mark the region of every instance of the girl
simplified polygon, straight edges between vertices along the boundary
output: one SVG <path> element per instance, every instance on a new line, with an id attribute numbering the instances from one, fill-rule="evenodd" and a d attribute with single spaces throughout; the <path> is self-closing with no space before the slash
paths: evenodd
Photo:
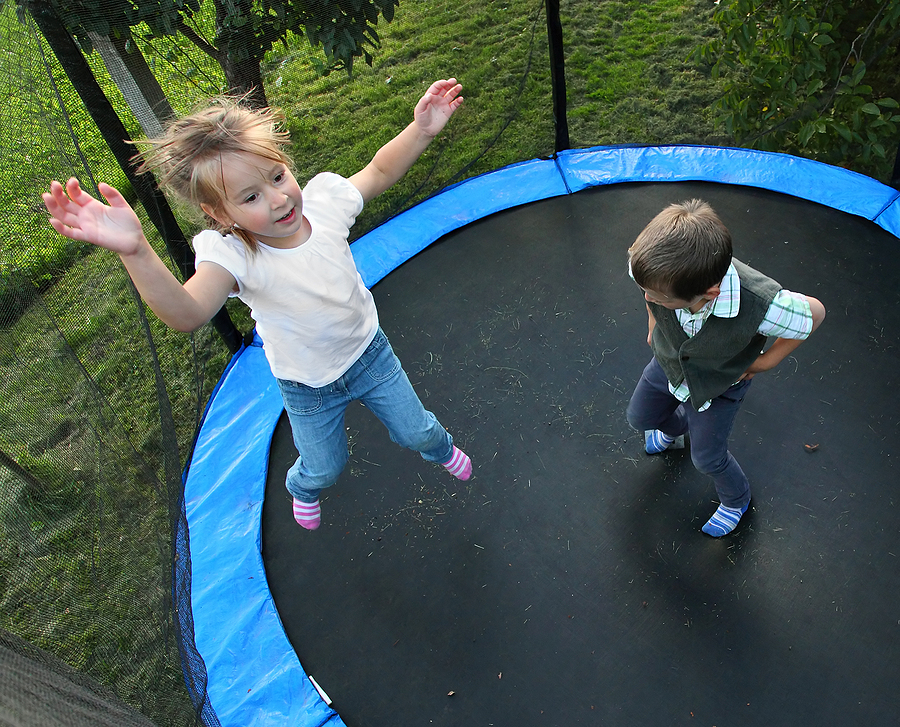
<path id="1" fill-rule="evenodd" d="M 331 173 L 318 174 L 302 190 L 293 176 L 285 149 L 289 136 L 278 127 L 281 119 L 271 108 L 255 112 L 227 99 L 173 123 L 163 138 L 149 141 L 141 172 L 157 171 L 161 184 L 200 211 L 214 227 L 195 236 L 196 272 L 182 286 L 147 242 L 137 216 L 117 190 L 103 183 L 98 186 L 108 205 L 84 192 L 74 177 L 64 187 L 55 180 L 43 196 L 54 229 L 72 239 L 87 242 L 117 252 L 145 302 L 164 323 L 180 331 L 193 331 L 207 322 L 232 295 L 249 305 L 270 366 L 282 393 L 299 456 L 287 475 L 286 485 L 293 498 L 293 514 L 300 526 L 314 531 L 320 524 L 319 492 L 335 482 L 349 459 L 343 413 L 351 400 L 359 399 L 386 425 L 393 441 L 420 452 L 424 459 L 441 464 L 461 481 L 471 477 L 471 462 L 433 415 L 424 409 L 378 323 L 374 301 L 356 269 L 348 243 L 349 230 L 364 205 L 402 177 L 462 103 L 461 85 L 453 79 L 436 81 L 414 107 L 414 121 L 378 151 L 367 167 L 346 179 Z"/>

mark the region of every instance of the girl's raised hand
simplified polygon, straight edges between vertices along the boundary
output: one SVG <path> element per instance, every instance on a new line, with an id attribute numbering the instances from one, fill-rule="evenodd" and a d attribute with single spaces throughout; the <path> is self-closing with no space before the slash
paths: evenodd
<path id="1" fill-rule="evenodd" d="M 456 109 L 463 103 L 463 98 L 458 95 L 463 86 L 454 78 L 434 82 L 415 106 L 414 115 L 420 130 L 432 136 L 436 136 L 443 128 Z"/>
<path id="2" fill-rule="evenodd" d="M 77 179 L 71 177 L 64 188 L 57 180 L 51 183 L 50 192 L 41 196 L 51 216 L 50 224 L 59 233 L 74 240 L 85 241 L 123 255 L 137 253 L 146 243 L 139 219 L 122 195 L 114 188 L 104 183 L 97 186 L 109 204 L 104 203 L 96 199 L 82 189 Z"/>

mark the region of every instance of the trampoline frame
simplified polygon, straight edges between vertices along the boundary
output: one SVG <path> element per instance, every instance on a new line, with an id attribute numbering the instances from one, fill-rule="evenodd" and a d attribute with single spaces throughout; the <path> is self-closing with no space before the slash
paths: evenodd
<path id="1" fill-rule="evenodd" d="M 194 643 L 180 646 L 205 663 L 209 703 L 222 725 L 245 727 L 252 724 L 343 725 L 343 721 L 325 702 L 307 676 L 285 634 L 267 583 L 262 554 L 261 520 L 271 437 L 284 407 L 258 338 L 236 354 L 209 401 L 186 475 L 183 508 L 188 530 L 175 533 L 181 564 L 176 569 L 176 609 L 193 613 Z M 515 164 L 455 185 L 402 213 L 353 243 L 351 249 L 365 284 L 371 287 L 398 266 L 449 232 L 494 213 L 544 199 L 574 193 L 590 187 L 629 182 L 701 181 L 755 187 L 794 196 L 873 221 L 896 237 L 900 237 L 900 191 L 855 172 L 788 155 L 730 148 L 694 146 L 627 146 L 563 151 L 554 157 Z M 180 602 L 178 594 L 190 592 L 189 602 Z"/>

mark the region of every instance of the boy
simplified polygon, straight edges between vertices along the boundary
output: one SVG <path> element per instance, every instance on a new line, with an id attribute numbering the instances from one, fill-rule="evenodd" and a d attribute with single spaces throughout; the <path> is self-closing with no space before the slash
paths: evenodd
<path id="1" fill-rule="evenodd" d="M 826 310 L 818 299 L 782 289 L 778 283 L 733 258 L 731 234 L 708 204 L 698 199 L 668 206 L 649 223 L 629 249 L 630 274 L 644 293 L 649 317 L 648 343 L 654 354 L 640 378 L 627 409 L 627 420 L 632 427 L 645 433 L 645 448 L 648 455 L 662 453 L 689 431 L 692 462 L 699 471 L 712 476 L 721 504 L 701 531 L 717 538 L 732 532 L 749 506 L 751 495 L 748 479 L 728 449 L 728 439 L 738 410 L 755 374 L 773 369 L 821 324 Z M 763 352 L 767 337 L 776 337 L 772 345 Z"/>

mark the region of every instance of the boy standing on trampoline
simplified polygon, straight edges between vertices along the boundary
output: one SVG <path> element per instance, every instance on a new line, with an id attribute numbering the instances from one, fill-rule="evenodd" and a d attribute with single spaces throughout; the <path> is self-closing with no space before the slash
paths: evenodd
<path id="1" fill-rule="evenodd" d="M 816 298 L 784 290 L 778 283 L 732 257 L 732 236 L 710 206 L 701 200 L 694 200 L 668 206 L 649 223 L 629 249 L 629 272 L 643 292 L 647 306 L 649 327 L 648 340 L 654 356 L 644 370 L 626 411 L 629 425 L 645 433 L 645 450 L 650 455 L 664 452 L 689 431 L 691 456 L 695 467 L 712 478 L 721 503 L 701 531 L 718 538 L 733 531 L 750 504 L 751 492 L 747 477 L 728 449 L 728 440 L 737 413 L 755 374 L 773 369 L 821 324 L 826 310 Z M 768 336 L 777 339 L 763 352 Z"/>
<path id="2" fill-rule="evenodd" d="M 299 456 L 288 472 L 286 485 L 293 498 L 293 516 L 302 527 L 312 530 L 320 525 L 319 492 L 335 482 L 349 459 L 343 413 L 351 400 L 358 399 L 386 425 L 394 442 L 420 452 L 425 460 L 440 464 L 461 481 L 471 477 L 471 463 L 431 412 L 425 410 L 380 327 L 373 298 L 358 273 L 348 245 L 349 231 L 364 204 L 400 180 L 462 103 L 456 78 L 434 82 L 415 106 L 413 122 L 380 149 L 365 168 L 346 179 L 330 172 L 317 175 L 301 190 L 292 173 L 285 149 L 289 139 L 273 109 L 250 110 L 229 99 L 173 123 L 162 139 L 150 141 L 141 171 L 160 171 L 162 184 L 203 213 L 215 227 L 195 236 L 196 272 L 182 286 L 148 244 L 136 215 L 119 192 L 105 183 L 98 186 L 108 206 L 84 192 L 73 178 L 64 187 L 56 181 L 43 197 L 55 230 L 73 239 L 87 241 L 118 253 L 142 297 L 161 320 L 179 331 L 193 331 L 208 321 L 232 295 L 249 305 L 270 366 L 281 390 Z"/>

